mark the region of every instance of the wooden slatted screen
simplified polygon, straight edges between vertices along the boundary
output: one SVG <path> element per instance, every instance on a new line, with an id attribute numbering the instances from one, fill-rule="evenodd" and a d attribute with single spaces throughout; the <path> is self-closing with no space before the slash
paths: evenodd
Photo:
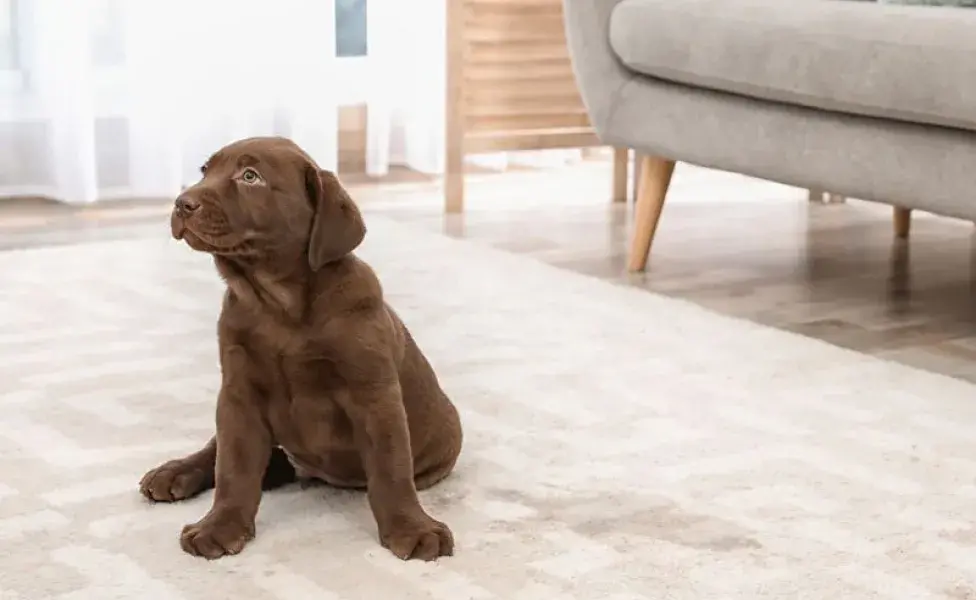
<path id="1" fill-rule="evenodd" d="M 562 0 L 447 0 L 447 160 L 445 178 L 445 211 L 461 212 L 464 204 L 464 156 L 469 153 L 560 148 L 581 148 L 601 145 L 591 126 L 573 75 L 564 31 Z M 619 188 L 618 175 L 621 155 L 626 162 L 626 153 L 615 152 L 615 192 Z M 626 188 L 626 166 L 624 162 L 623 179 Z"/>

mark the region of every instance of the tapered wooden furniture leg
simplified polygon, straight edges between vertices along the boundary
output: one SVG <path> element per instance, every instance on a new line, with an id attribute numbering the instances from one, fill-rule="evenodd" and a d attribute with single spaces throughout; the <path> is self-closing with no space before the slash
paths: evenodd
<path id="1" fill-rule="evenodd" d="M 894 207 L 893 219 L 894 231 L 896 237 L 903 239 L 907 238 L 909 234 L 911 222 L 911 209 L 900 207 Z"/>
<path id="2" fill-rule="evenodd" d="M 613 177 L 612 200 L 615 203 L 627 202 L 629 149 L 627 148 L 614 148 L 613 153 Z"/>
<path id="3" fill-rule="evenodd" d="M 640 156 L 635 154 L 635 158 L 631 175 L 632 182 L 631 193 L 634 201 L 633 206 L 634 211 L 636 208 L 636 202 L 639 191 L 641 164 Z"/>
<path id="4" fill-rule="evenodd" d="M 653 156 L 642 156 L 640 160 L 641 173 L 638 188 L 634 224 L 634 229 L 628 264 L 629 272 L 639 272 L 645 269 L 653 239 L 656 231 L 675 166 L 675 161 Z"/>

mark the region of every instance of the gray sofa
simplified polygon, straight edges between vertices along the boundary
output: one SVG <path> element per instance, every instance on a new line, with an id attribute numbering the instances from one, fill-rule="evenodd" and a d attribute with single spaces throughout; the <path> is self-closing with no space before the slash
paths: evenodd
<path id="1" fill-rule="evenodd" d="M 605 144 L 634 149 L 642 159 L 629 269 L 643 271 L 676 160 L 811 189 L 818 189 L 895 206 L 895 235 L 907 236 L 911 209 L 976 221 L 976 10 L 923 6 L 904 6 L 837 0 L 563 0 L 567 39 L 579 88 L 595 129 Z"/>

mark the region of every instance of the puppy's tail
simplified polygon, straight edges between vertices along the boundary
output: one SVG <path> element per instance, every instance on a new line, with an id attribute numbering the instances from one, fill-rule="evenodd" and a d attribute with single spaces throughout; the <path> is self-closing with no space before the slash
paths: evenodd
<path id="1" fill-rule="evenodd" d="M 283 450 L 279 447 L 275 447 L 272 451 L 271 457 L 262 482 L 262 489 L 266 491 L 270 490 L 295 482 L 297 478 L 296 470 Z"/>

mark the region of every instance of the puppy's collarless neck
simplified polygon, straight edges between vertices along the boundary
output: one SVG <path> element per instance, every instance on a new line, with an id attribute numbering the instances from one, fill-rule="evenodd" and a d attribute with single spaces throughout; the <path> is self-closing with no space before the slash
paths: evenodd
<path id="1" fill-rule="evenodd" d="M 218 256 L 215 262 L 230 291 L 241 303 L 258 312 L 268 312 L 291 321 L 299 322 L 304 318 L 308 303 L 311 269 L 299 267 L 289 270 L 269 268 L 262 265 L 249 264 L 245 267 Z"/>

